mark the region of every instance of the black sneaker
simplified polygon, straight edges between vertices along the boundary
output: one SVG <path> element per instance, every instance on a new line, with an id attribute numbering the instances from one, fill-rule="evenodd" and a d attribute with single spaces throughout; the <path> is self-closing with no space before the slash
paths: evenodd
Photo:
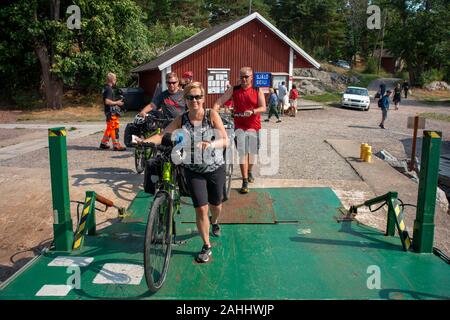
<path id="1" fill-rule="evenodd" d="M 211 247 L 209 247 L 206 245 L 204 245 L 201 250 L 196 259 L 197 262 L 202 263 L 206 263 L 210 261 L 210 257 L 212 254 Z"/>
<path id="2" fill-rule="evenodd" d="M 243 179 L 243 183 L 241 188 L 240 191 L 241 194 L 245 194 L 249 192 L 248 183 L 248 181 L 244 180 Z"/>
<path id="3" fill-rule="evenodd" d="M 385 129 L 384 125 L 382 124 L 380 124 L 379 127 L 383 129 Z"/>
<path id="4" fill-rule="evenodd" d="M 99 147 L 99 149 L 110 149 L 110 146 L 106 144 L 102 143 L 101 143 Z"/>
<path id="5" fill-rule="evenodd" d="M 217 237 L 220 237 L 221 234 L 221 230 L 219 224 L 212 224 L 212 234 Z"/>
<path id="6" fill-rule="evenodd" d="M 278 123 L 283 122 L 279 119 L 275 122 Z"/>
<path id="7" fill-rule="evenodd" d="M 265 119 L 264 122 L 269 122 L 269 119 Z"/>
<path id="8" fill-rule="evenodd" d="M 248 181 L 249 183 L 253 183 L 255 180 L 255 179 L 252 174 L 252 172 L 248 172 Z"/>

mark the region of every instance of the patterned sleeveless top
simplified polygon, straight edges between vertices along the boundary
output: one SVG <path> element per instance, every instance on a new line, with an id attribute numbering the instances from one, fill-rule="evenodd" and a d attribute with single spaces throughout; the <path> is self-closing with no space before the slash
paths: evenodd
<path id="1" fill-rule="evenodd" d="M 203 141 L 215 141 L 214 129 L 210 117 L 210 109 L 206 109 L 201 126 L 194 126 L 191 122 L 188 116 L 188 112 L 185 112 L 182 116 L 182 129 L 188 137 L 185 143 L 190 143 L 190 151 L 188 154 L 186 159 L 183 164 L 184 167 L 198 173 L 213 172 L 215 171 L 224 164 L 223 150 L 209 147 L 202 151 L 202 150 L 196 147 L 196 145 Z M 189 145 L 183 145 L 184 148 L 189 148 Z"/>

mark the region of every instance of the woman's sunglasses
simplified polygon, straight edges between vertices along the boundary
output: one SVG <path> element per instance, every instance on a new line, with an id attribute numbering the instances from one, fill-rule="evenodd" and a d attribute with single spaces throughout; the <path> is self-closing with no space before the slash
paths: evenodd
<path id="1" fill-rule="evenodd" d="M 169 85 L 170 84 L 174 85 L 174 84 L 178 83 L 178 81 L 172 82 L 167 81 L 166 83 Z"/>
<path id="2" fill-rule="evenodd" d="M 185 98 L 188 100 L 193 101 L 194 99 L 198 101 L 202 99 L 203 97 L 203 95 L 198 95 L 192 96 L 194 95 L 189 95 Z"/>

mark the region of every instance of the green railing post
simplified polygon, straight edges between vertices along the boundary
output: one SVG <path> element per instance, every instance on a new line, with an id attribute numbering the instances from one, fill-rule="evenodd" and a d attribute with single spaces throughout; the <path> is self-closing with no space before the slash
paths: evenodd
<path id="1" fill-rule="evenodd" d="M 67 153 L 66 142 L 66 131 L 64 127 L 60 128 L 52 128 L 48 129 L 49 147 L 49 153 L 51 180 L 54 221 L 53 227 L 54 233 L 54 245 L 56 251 L 71 251 L 73 242 L 73 227 L 70 212 L 69 184 L 68 177 Z"/>
<path id="2" fill-rule="evenodd" d="M 425 130 L 423 135 L 422 152 L 419 179 L 419 185 L 416 218 L 414 222 L 413 243 L 414 250 L 419 253 L 432 253 L 433 248 L 434 230 L 434 219 L 438 177 L 439 164 L 440 160 L 441 132 L 429 131 Z"/>

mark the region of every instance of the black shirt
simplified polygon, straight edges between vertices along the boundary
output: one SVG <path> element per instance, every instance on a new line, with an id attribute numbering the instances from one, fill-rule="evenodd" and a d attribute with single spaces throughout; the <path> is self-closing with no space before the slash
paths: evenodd
<path id="1" fill-rule="evenodd" d="M 104 87 L 103 91 L 103 95 L 104 109 L 105 114 L 107 114 L 111 112 L 111 109 L 112 105 L 110 105 L 106 104 L 106 99 L 112 100 L 113 102 L 114 97 L 114 93 L 112 87 L 106 84 Z"/>

